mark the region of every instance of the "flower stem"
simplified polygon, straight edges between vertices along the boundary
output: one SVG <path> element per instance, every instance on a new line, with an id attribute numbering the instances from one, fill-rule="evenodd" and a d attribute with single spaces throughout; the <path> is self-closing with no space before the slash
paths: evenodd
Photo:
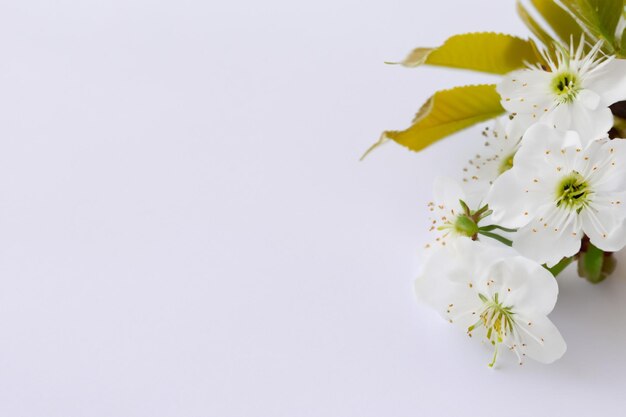
<path id="1" fill-rule="evenodd" d="M 546 269 L 555 277 L 556 277 L 568 266 L 575 260 L 575 257 L 566 257 L 568 258 L 563 258 L 560 262 L 553 266 L 554 267 L 548 268 L 546 265 Z"/>
<path id="2" fill-rule="evenodd" d="M 479 232 L 478 233 L 484 236 L 497 240 L 502 243 L 510 247 L 512 246 L 512 241 L 504 237 L 497 234 L 493 233 L 483 230 L 479 230 Z"/>
<path id="3" fill-rule="evenodd" d="M 491 369 L 495 365 L 498 353 L 498 347 L 499 343 L 496 343 L 494 346 L 494 354 L 491 363 L 488 364 L 488 365 Z"/>
<path id="4" fill-rule="evenodd" d="M 507 232 L 512 233 L 517 232 L 517 229 L 507 228 L 497 225 L 490 225 L 486 226 L 482 226 L 480 229 L 484 231 L 492 231 L 498 229 Z"/>

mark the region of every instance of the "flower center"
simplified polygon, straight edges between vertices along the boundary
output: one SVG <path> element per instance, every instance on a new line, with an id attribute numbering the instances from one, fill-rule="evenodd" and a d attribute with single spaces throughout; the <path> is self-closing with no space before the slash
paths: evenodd
<path id="1" fill-rule="evenodd" d="M 562 103 L 568 103 L 574 101 L 580 89 L 580 85 L 578 79 L 576 75 L 570 72 L 561 72 L 556 75 L 552 82 L 552 89 L 558 100 Z"/>
<path id="2" fill-rule="evenodd" d="M 444 223 L 436 229 L 443 231 L 450 231 L 457 235 L 473 238 L 477 235 L 479 229 L 476 221 L 471 216 L 464 214 L 460 214 L 453 217 L 452 219 L 446 218 Z"/>
<path id="3" fill-rule="evenodd" d="M 564 178 L 558 186 L 556 190 L 556 206 L 559 207 L 563 206 L 568 209 L 576 210 L 578 214 L 589 202 L 589 198 L 591 191 L 587 183 L 582 175 L 576 171 L 572 171 L 570 175 Z"/>
<path id="4" fill-rule="evenodd" d="M 471 337 L 471 332 L 477 327 L 484 326 L 487 332 L 486 336 L 492 345 L 496 347 L 493 360 L 488 366 L 494 366 L 497 355 L 497 348 L 498 344 L 502 343 L 506 336 L 513 333 L 514 325 L 512 306 L 505 306 L 500 302 L 498 293 L 497 292 L 491 300 L 482 294 L 479 294 L 479 298 L 483 301 L 483 308 L 479 316 L 479 320 L 474 324 L 468 328 L 467 332 Z"/>
<path id="5" fill-rule="evenodd" d="M 466 215 L 458 215 L 454 224 L 454 229 L 458 234 L 469 237 L 473 237 L 478 231 L 478 227 L 475 221 L 470 217 Z"/>
<path id="6" fill-rule="evenodd" d="M 513 162 L 515 154 L 515 152 L 502 159 L 502 161 L 498 169 L 498 174 L 502 174 L 507 171 L 513 168 Z"/>

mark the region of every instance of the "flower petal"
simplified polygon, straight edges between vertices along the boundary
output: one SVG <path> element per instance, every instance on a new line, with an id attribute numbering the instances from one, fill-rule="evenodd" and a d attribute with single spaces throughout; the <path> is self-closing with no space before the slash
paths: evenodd
<path id="1" fill-rule="evenodd" d="M 539 362 L 547 364 L 551 363 L 562 357 L 567 348 L 566 344 L 558 329 L 546 316 L 539 313 L 535 314 L 520 315 L 516 321 L 518 333 L 522 344 L 515 347 L 523 354 Z"/>
<path id="2" fill-rule="evenodd" d="M 626 100 L 626 60 L 620 59 L 614 59 L 609 62 L 605 63 L 602 67 L 592 73 L 585 81 L 585 88 L 592 90 L 600 95 L 602 99 L 602 105 L 606 107 L 619 101 Z"/>
<path id="3" fill-rule="evenodd" d="M 571 107 L 572 121 L 569 129 L 575 130 L 583 140 L 583 143 L 586 144 L 593 140 L 606 137 L 608 132 L 613 127 L 614 119 L 611 110 L 607 107 L 600 107 L 594 110 L 587 109 L 582 103 L 574 102 Z"/>
<path id="4" fill-rule="evenodd" d="M 461 186 L 455 181 L 449 178 L 443 177 L 439 177 L 435 179 L 433 193 L 434 199 L 436 203 L 445 205 L 448 209 L 460 207 L 459 199 L 465 200 L 465 193 Z"/>
<path id="5" fill-rule="evenodd" d="M 551 73 L 537 69 L 525 69 L 512 72 L 504 77 L 502 81 L 495 87 L 502 98 L 501 105 L 508 111 L 512 113 L 527 114 L 534 115 L 534 119 L 538 119 L 545 109 L 551 107 L 552 103 L 552 99 L 548 93 L 552 76 Z"/>
<path id="6" fill-rule="evenodd" d="M 521 145 L 514 162 L 514 166 L 535 173 L 539 170 L 551 172 L 556 175 L 553 170 L 556 167 L 567 167 L 567 158 L 562 151 L 567 148 L 578 148 L 582 147 L 582 142 L 577 132 L 559 130 L 551 126 L 544 123 L 540 123 L 534 125 L 527 130 L 522 140 Z"/>
<path id="7" fill-rule="evenodd" d="M 594 110 L 598 108 L 601 99 L 600 95 L 593 91 L 588 89 L 582 89 L 578 94 L 576 98 L 576 102 L 578 102 L 586 108 L 590 110 Z"/>
<path id="8" fill-rule="evenodd" d="M 458 319 L 453 321 L 465 328 L 472 324 L 475 319 L 469 314 L 455 317 L 467 311 L 480 308 L 482 303 L 470 284 L 473 278 L 464 267 L 463 263 L 458 261 L 457 255 L 468 248 L 467 244 L 472 244 L 471 240 L 464 238 L 459 238 L 449 245 L 432 251 L 424 262 L 421 270 L 415 282 L 415 290 L 418 300 L 428 305 L 434 309 L 446 320 Z M 465 282 L 452 280 L 452 276 L 458 277 L 466 276 Z M 455 311 L 450 311 L 452 306 Z"/>
<path id="9" fill-rule="evenodd" d="M 533 118 L 531 114 L 525 114 L 521 113 L 523 114 L 518 114 L 510 120 L 507 124 L 505 128 L 506 135 L 510 138 L 518 139 L 523 136 L 530 126 L 534 125 L 537 121 L 537 117 Z"/>
<path id="10" fill-rule="evenodd" d="M 516 256 L 496 263 L 492 266 L 490 276 L 496 276 L 503 277 L 501 283 L 494 285 L 493 291 L 499 292 L 502 305 L 513 306 L 516 312 L 525 313 L 539 313 L 547 316 L 553 309 L 556 303 L 558 294 L 558 287 L 557 282 L 550 272 L 536 262 L 521 256 Z"/>
<path id="11" fill-rule="evenodd" d="M 623 249 L 626 245 L 626 193 L 622 192 L 614 196 L 618 198 L 614 201 L 606 201 L 601 204 L 596 203 L 593 208 L 586 208 L 581 212 L 582 226 L 585 234 L 589 237 L 592 244 L 605 251 L 614 252 Z M 620 204 L 614 204 L 619 201 Z"/>
<path id="12" fill-rule="evenodd" d="M 549 125 L 562 130 L 569 130 L 572 122 L 572 113 L 571 104 L 560 104 L 555 107 L 550 111 L 546 112 L 541 119 L 542 122 Z"/>
<path id="13" fill-rule="evenodd" d="M 524 171 L 514 166 L 514 168 L 501 175 L 494 183 L 488 195 L 486 200 L 493 212 L 492 217 L 493 222 L 506 227 L 517 228 L 527 225 L 536 214 L 538 209 L 549 202 L 550 195 L 546 193 L 544 189 L 549 182 L 532 177 L 526 176 Z M 515 162 L 519 160 L 516 154 Z"/>
<path id="14" fill-rule="evenodd" d="M 568 213 L 555 207 L 545 211 L 545 214 L 541 217 L 533 219 L 529 224 L 519 229 L 514 237 L 513 246 L 520 254 L 540 263 L 545 263 L 549 267 L 556 265 L 562 258 L 572 256 L 580 250 L 582 235 L 575 221 L 575 213 Z M 566 220 L 562 217 L 569 216 Z"/>
<path id="15" fill-rule="evenodd" d="M 585 166 L 581 172 L 585 172 L 585 175 L 589 177 L 591 185 L 596 193 L 612 193 L 626 190 L 626 140 L 622 139 L 613 139 L 615 140 L 595 141 L 589 145 L 588 149 L 589 163 Z"/>

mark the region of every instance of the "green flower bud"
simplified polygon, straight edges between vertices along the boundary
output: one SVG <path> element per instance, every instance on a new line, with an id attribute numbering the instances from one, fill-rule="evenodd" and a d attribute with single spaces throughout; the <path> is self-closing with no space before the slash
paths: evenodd
<path id="1" fill-rule="evenodd" d="M 454 226 L 456 232 L 462 235 L 466 236 L 471 237 L 475 236 L 478 232 L 478 226 L 475 221 L 471 218 L 465 215 L 459 215 L 456 219 Z"/>
<path id="2" fill-rule="evenodd" d="M 585 250 L 580 252 L 578 262 L 578 272 L 579 276 L 584 278 L 591 283 L 595 284 L 601 282 L 614 272 L 616 265 L 616 260 L 612 253 L 603 251 L 592 244 L 589 241 L 584 249 Z"/>

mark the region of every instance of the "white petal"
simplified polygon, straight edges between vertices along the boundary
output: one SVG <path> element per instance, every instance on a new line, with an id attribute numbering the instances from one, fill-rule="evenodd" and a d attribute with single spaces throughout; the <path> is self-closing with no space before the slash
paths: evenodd
<path id="1" fill-rule="evenodd" d="M 516 228 L 525 225 L 531 218 L 524 217 L 522 212 L 517 212 L 513 209 L 521 204 L 524 204 L 525 200 L 523 194 L 523 184 L 519 179 L 515 171 L 511 169 L 500 176 L 494 183 L 487 197 L 487 202 L 491 210 L 493 210 L 492 219 L 495 223 L 508 227 Z"/>
<path id="2" fill-rule="evenodd" d="M 422 269 L 415 282 L 415 290 L 418 300 L 428 305 L 437 311 L 444 319 L 449 320 L 454 317 L 457 324 L 466 327 L 476 320 L 469 314 L 457 318 L 459 314 L 472 309 L 479 309 L 482 303 L 473 289 L 469 284 L 472 279 L 457 258 L 458 251 L 454 244 L 433 250 L 424 262 Z M 459 276 L 464 273 L 468 276 L 465 282 L 451 280 L 451 276 Z M 459 243 L 469 239 L 457 239 Z M 449 309 L 451 304 L 454 310 Z"/>
<path id="3" fill-rule="evenodd" d="M 513 250 L 505 246 L 500 245 L 494 246 L 478 241 L 473 241 L 467 238 L 457 240 L 454 247 L 455 252 L 453 260 L 448 259 L 448 263 L 461 265 L 459 268 L 450 270 L 448 274 L 450 280 L 466 284 L 470 279 L 473 284 L 478 284 L 482 278 L 488 276 L 491 266 L 495 263 L 508 258 L 516 254 Z"/>
<path id="4" fill-rule="evenodd" d="M 508 137 L 516 139 L 520 138 L 524 135 L 528 128 L 538 122 L 537 118 L 533 118 L 531 114 L 518 113 L 514 118 L 510 120 L 506 126 L 505 131 Z"/>
<path id="5" fill-rule="evenodd" d="M 518 230 L 514 237 L 513 248 L 519 251 L 520 254 L 540 263 L 545 263 L 549 267 L 556 265 L 562 258 L 572 256 L 580 250 L 582 235 L 576 226 L 573 217 L 566 221 L 562 221 L 562 216 L 566 215 L 563 210 L 556 207 L 545 213 L 544 218 L 535 219 L 527 225 Z"/>
<path id="6" fill-rule="evenodd" d="M 515 347 L 527 356 L 540 362 L 547 364 L 555 361 L 562 357 L 567 348 L 565 341 L 556 327 L 545 315 L 539 314 L 528 314 L 523 316 L 519 316 L 516 321 L 518 333 L 523 345 Z"/>
<path id="7" fill-rule="evenodd" d="M 435 179 L 433 191 L 435 202 L 439 204 L 443 204 L 449 208 L 455 208 L 460 205 L 459 200 L 465 197 L 462 187 L 455 181 L 451 179 L 443 177 L 439 177 Z"/>
<path id="8" fill-rule="evenodd" d="M 597 109 L 600 103 L 601 98 L 600 95 L 591 90 L 583 89 L 578 94 L 575 101 L 583 105 L 586 109 L 593 110 Z"/>
<path id="9" fill-rule="evenodd" d="M 550 111 L 544 114 L 541 119 L 542 122 L 561 130 L 569 130 L 572 122 L 572 114 L 573 112 L 571 104 L 560 104 Z"/>
<path id="10" fill-rule="evenodd" d="M 626 100 L 626 60 L 620 59 L 613 59 L 612 61 L 605 64 L 597 71 L 592 73 L 585 81 L 585 88 L 592 90 L 600 95 L 602 99 L 602 105 L 606 107 L 619 101 Z"/>
<path id="11" fill-rule="evenodd" d="M 557 300 L 558 292 L 557 280 L 544 267 L 537 263 L 521 256 L 516 256 L 496 263 L 492 267 L 490 276 L 503 276 L 502 283 L 493 291 L 498 291 L 503 305 L 514 306 L 516 312 L 534 312 L 546 315 L 552 311 Z"/>
<path id="12" fill-rule="evenodd" d="M 557 129 L 552 126 L 543 123 L 539 123 L 529 128 L 523 138 L 513 166 L 530 171 L 536 174 L 537 170 L 546 170 L 550 171 L 559 166 L 564 168 L 566 161 L 566 157 L 561 151 L 567 147 L 580 148 L 582 144 L 580 137 L 576 131 L 565 131 Z"/>
<path id="13" fill-rule="evenodd" d="M 415 283 L 415 288 L 417 299 L 435 309 L 445 319 L 452 322 L 465 330 L 476 321 L 476 316 L 483 304 L 478 295 L 477 289 L 479 282 L 483 282 L 487 279 L 492 264 L 506 258 L 511 258 L 513 251 L 506 247 L 494 247 L 466 238 L 458 238 L 449 245 L 433 250 L 425 261 Z"/>
<path id="14" fill-rule="evenodd" d="M 524 226 L 530 222 L 536 214 L 538 209 L 549 201 L 550 196 L 544 190 L 544 181 L 535 183 L 535 178 L 514 165 L 514 168 L 501 175 L 494 183 L 487 197 L 487 202 L 493 211 L 492 220 L 497 224 L 507 227 L 516 228 Z M 515 160 L 518 161 L 517 154 Z"/>
<path id="15" fill-rule="evenodd" d="M 582 103 L 574 102 L 571 106 L 571 110 L 572 120 L 570 125 L 570 129 L 577 131 L 581 137 L 585 145 L 593 140 L 605 137 L 613 125 L 614 119 L 611 110 L 607 107 L 600 107 L 594 110 L 587 109 Z"/>
<path id="16" fill-rule="evenodd" d="M 585 156 L 589 157 L 589 162 L 586 167 L 580 172 L 590 179 L 590 184 L 596 193 L 610 193 L 619 192 L 626 189 L 626 140 L 620 139 L 603 141 L 595 141 L 589 145 Z"/>
<path id="17" fill-rule="evenodd" d="M 546 107 L 551 106 L 552 99 L 549 93 L 549 88 L 552 76 L 551 73 L 537 69 L 525 69 L 512 72 L 505 76 L 501 82 L 497 86 L 497 90 L 501 97 L 502 106 L 508 111 L 513 113 L 534 115 L 537 120 Z"/>
<path id="18" fill-rule="evenodd" d="M 596 205 L 595 210 L 590 208 L 584 209 L 581 213 L 581 217 L 584 231 L 594 245 L 602 250 L 612 252 L 621 250 L 626 244 L 626 214 L 624 208 L 625 203 L 617 204 L 612 204 L 609 202 L 601 205 Z M 622 192 L 621 197 L 626 197 Z"/>

